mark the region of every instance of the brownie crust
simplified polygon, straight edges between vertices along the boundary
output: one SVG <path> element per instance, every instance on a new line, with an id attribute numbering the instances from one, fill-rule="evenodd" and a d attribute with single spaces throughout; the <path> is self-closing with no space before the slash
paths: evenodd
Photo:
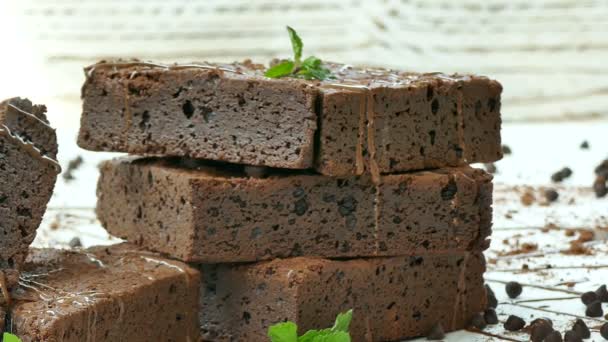
<path id="1" fill-rule="evenodd" d="M 300 335 L 310 329 L 331 327 L 337 314 L 353 308 L 354 313 L 350 331 L 353 341 L 395 341 L 422 335 L 428 332 L 438 322 L 448 331 L 464 328 L 474 313 L 482 312 L 486 305 L 483 278 L 485 263 L 482 253 L 459 253 L 435 254 L 401 257 L 358 259 L 343 261 L 300 257 L 245 265 L 222 265 L 202 266 L 205 277 L 201 289 L 201 304 L 200 319 L 203 338 L 210 341 L 267 341 L 267 330 L 270 325 L 287 320 L 295 322 L 298 326 Z"/>
<path id="2" fill-rule="evenodd" d="M 53 342 L 112 341 L 197 341 L 199 337 L 198 316 L 198 302 L 200 282 L 199 272 L 183 263 L 163 258 L 155 254 L 140 250 L 127 244 L 76 251 L 65 251 L 49 249 L 32 249 L 24 268 L 20 286 L 12 291 L 16 301 L 11 310 L 13 332 L 25 342 L 44 341 Z"/>
<path id="3" fill-rule="evenodd" d="M 315 256 L 331 258 L 408 255 L 438 251 L 471 250 L 487 247 L 486 238 L 491 234 L 491 176 L 480 170 L 464 167 L 384 176 L 380 184 L 373 183 L 369 177 L 336 178 L 302 172 L 287 172 L 283 170 L 266 170 L 266 174 L 249 175 L 242 166 L 188 160 L 127 157 L 105 162 L 101 165 L 101 174 L 98 185 L 97 215 L 104 227 L 112 234 L 142 246 L 188 262 L 212 263 L 257 261 L 278 257 Z"/>
<path id="4" fill-rule="evenodd" d="M 314 168 L 324 175 L 347 176 L 369 173 L 377 177 L 381 174 L 495 161 L 502 157 L 500 138 L 500 97 L 503 86 L 487 77 L 439 74 L 421 74 L 374 68 L 357 68 L 343 64 L 326 63 L 336 78 L 324 81 L 312 81 L 290 78 L 270 79 L 263 76 L 264 66 L 248 62 L 225 65 L 202 63 L 183 65 L 161 65 L 143 62 L 102 62 L 86 68 L 87 79 L 83 87 L 83 112 L 78 143 L 83 148 L 96 151 L 128 152 L 133 154 L 177 156 L 281 168 L 300 169 Z"/>

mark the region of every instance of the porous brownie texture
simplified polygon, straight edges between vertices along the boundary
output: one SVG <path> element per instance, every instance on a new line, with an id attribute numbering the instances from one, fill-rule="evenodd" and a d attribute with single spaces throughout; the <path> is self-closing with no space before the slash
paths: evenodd
<path id="1" fill-rule="evenodd" d="M 491 231 L 491 176 L 480 170 L 464 167 L 383 176 L 380 183 L 374 183 L 367 177 L 334 178 L 306 172 L 291 172 L 275 169 L 252 175 L 243 166 L 182 159 L 124 157 L 102 163 L 98 188 L 97 217 L 110 233 L 134 243 L 188 262 L 216 263 L 258 261 L 277 257 L 314 256 L 333 258 L 375 256 L 410 255 L 435 251 L 484 249 Z"/>
<path id="2" fill-rule="evenodd" d="M 141 62 L 102 62 L 86 68 L 87 79 L 82 92 L 84 104 L 78 143 L 82 148 L 98 151 L 130 152 L 134 154 L 180 156 L 279 168 L 304 169 L 314 167 L 321 174 L 339 176 L 391 173 L 499 160 L 502 156 L 500 137 L 500 99 L 502 88 L 498 82 L 484 77 L 455 75 L 410 73 L 384 69 L 357 68 L 340 64 L 326 63 L 336 77 L 322 82 L 290 78 L 270 79 L 263 76 L 264 66 L 250 62 L 225 65 L 198 63 L 186 65 L 163 65 Z"/>
<path id="3" fill-rule="evenodd" d="M 464 328 L 472 315 L 485 309 L 485 292 L 482 275 L 486 268 L 482 253 L 459 252 L 453 253 L 382 258 L 356 259 L 343 261 L 300 257 L 242 265 L 202 265 L 205 276 L 201 289 L 201 304 L 200 319 L 202 336 L 208 341 L 267 341 L 266 331 L 270 325 L 287 320 L 297 323 L 300 335 L 308 330 L 330 327 L 338 313 L 353 309 L 353 318 L 350 331 L 353 341 L 394 341 L 426 334 L 435 324 L 440 323 L 448 331 Z"/>
<path id="4" fill-rule="evenodd" d="M 155 254 L 139 250 L 127 243 L 108 247 L 96 247 L 86 250 L 72 251 L 45 249 L 33 249 L 24 268 L 19 287 L 13 291 L 16 302 L 11 309 L 12 331 L 25 342 L 43 341 L 52 342 L 111 341 L 197 341 L 199 337 L 198 316 L 198 306 L 200 282 L 199 272 L 183 263 L 163 258 Z"/>
<path id="5" fill-rule="evenodd" d="M 45 106 L 33 105 L 28 99 L 13 98 L 0 103 L 0 246 L 0 281 L 6 284 L 0 284 L 4 289 L 0 293 L 0 306 L 9 299 L 5 297 L 6 292 L 17 283 L 20 266 L 25 259 L 29 246 L 34 238 L 53 190 L 60 168 L 56 161 L 57 145 L 55 130 L 51 128 L 45 114 L 46 110 Z"/>

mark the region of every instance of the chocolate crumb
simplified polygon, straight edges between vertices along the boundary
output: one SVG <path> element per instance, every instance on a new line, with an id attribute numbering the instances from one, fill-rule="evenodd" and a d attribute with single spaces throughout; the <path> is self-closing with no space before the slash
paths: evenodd
<path id="1" fill-rule="evenodd" d="M 526 322 L 523 319 L 519 317 L 514 315 L 510 315 L 507 320 L 504 324 L 504 328 L 509 331 L 518 331 L 525 327 Z"/>
<path id="2" fill-rule="evenodd" d="M 581 301 L 586 305 L 588 305 L 598 300 L 598 297 L 596 293 L 591 291 L 587 292 L 586 292 L 581 295 Z"/>
<path id="3" fill-rule="evenodd" d="M 427 340 L 441 340 L 445 338 L 445 333 L 441 323 L 439 322 L 435 324 L 434 324 L 429 333 L 428 332 Z"/>
<path id="4" fill-rule="evenodd" d="M 572 328 L 572 331 L 576 332 L 577 335 L 581 338 L 585 339 L 590 337 L 591 336 L 590 331 L 586 324 L 583 320 L 579 319 L 577 319 Z"/>
<path id="5" fill-rule="evenodd" d="M 531 325 L 531 341 L 536 342 L 541 342 L 553 331 L 552 324 L 547 321 L 548 320 L 542 319 L 538 319 L 533 321 Z"/>
<path id="6" fill-rule="evenodd" d="M 603 338 L 607 340 L 608 340 L 608 323 L 604 323 L 601 327 L 600 329 L 600 333 Z"/>
<path id="7" fill-rule="evenodd" d="M 546 337 L 544 341 L 547 342 L 563 342 L 562 336 L 560 332 L 554 330 Z"/>
<path id="8" fill-rule="evenodd" d="M 589 149 L 590 146 L 587 140 L 584 140 L 580 145 L 580 149 Z"/>
<path id="9" fill-rule="evenodd" d="M 572 175 L 572 171 L 570 168 L 566 167 L 565 167 L 560 170 L 556 172 L 551 176 L 551 180 L 554 182 L 561 182 Z"/>
<path id="10" fill-rule="evenodd" d="M 470 327 L 480 330 L 482 330 L 486 328 L 487 324 L 484 317 L 484 314 L 480 313 L 476 313 L 472 318 L 470 323 Z"/>
<path id="11" fill-rule="evenodd" d="M 495 163 L 485 163 L 484 166 L 485 169 L 488 173 L 492 174 L 494 174 L 498 171 L 497 170 Z"/>
<path id="12" fill-rule="evenodd" d="M 564 336 L 564 342 L 582 342 L 582 339 L 576 331 L 570 330 L 571 331 L 567 331 Z"/>
<path id="13" fill-rule="evenodd" d="M 64 172 L 62 176 L 65 181 L 68 182 L 76 178 L 74 177 L 73 173 L 83 164 L 83 159 L 79 154 L 77 157 L 69 161 L 68 166 L 65 172 Z"/>
<path id="14" fill-rule="evenodd" d="M 487 299 L 487 307 L 490 308 L 496 308 L 498 304 L 497 298 L 496 297 L 493 291 L 490 286 L 486 284 L 485 286 Z"/>
<path id="15" fill-rule="evenodd" d="M 512 153 L 512 152 L 511 148 L 507 145 L 502 145 L 502 149 L 503 155 L 511 155 Z"/>
<path id="16" fill-rule="evenodd" d="M 529 206 L 533 204 L 536 200 L 535 196 L 534 195 L 531 191 L 527 190 L 521 195 L 520 199 L 521 203 L 525 206 Z"/>
<path id="17" fill-rule="evenodd" d="M 82 247 L 82 245 L 81 241 L 79 237 L 73 237 L 69 242 L 69 246 L 72 248 Z"/>
<path id="18" fill-rule="evenodd" d="M 588 305 L 585 312 L 586 316 L 591 317 L 599 317 L 603 316 L 602 303 L 599 301 L 594 301 Z"/>
<path id="19" fill-rule="evenodd" d="M 557 200 L 559 196 L 558 192 L 554 189 L 550 188 L 551 189 L 546 189 L 544 192 L 544 196 L 547 201 L 548 202 L 550 203 L 555 201 Z"/>
<path id="20" fill-rule="evenodd" d="M 498 324 L 498 318 L 495 310 L 491 308 L 489 308 L 485 310 L 484 315 L 484 319 L 487 324 L 492 325 Z"/>
<path id="21" fill-rule="evenodd" d="M 595 172 L 597 174 L 595 175 L 608 177 L 608 159 L 604 159 L 595 169 Z"/>
<path id="22" fill-rule="evenodd" d="M 513 299 L 518 297 L 522 292 L 523 290 L 521 285 L 517 282 L 512 281 L 508 283 L 507 283 L 505 287 L 507 293 L 509 297 Z"/>
<path id="23" fill-rule="evenodd" d="M 597 296 L 599 301 L 604 302 L 608 302 L 608 290 L 606 286 L 607 285 L 603 285 L 599 287 L 595 292 Z"/>
<path id="24" fill-rule="evenodd" d="M 608 181 L 608 177 L 604 175 L 598 175 L 595 180 L 593 184 L 593 189 L 595 193 L 597 198 L 601 198 L 605 197 L 608 193 L 608 187 L 607 183 Z"/>

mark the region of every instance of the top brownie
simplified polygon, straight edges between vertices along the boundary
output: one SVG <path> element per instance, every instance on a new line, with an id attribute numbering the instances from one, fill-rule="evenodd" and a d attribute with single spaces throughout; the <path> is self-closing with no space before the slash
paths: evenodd
<path id="1" fill-rule="evenodd" d="M 82 90 L 83 112 L 78 144 L 85 149 L 151 155 L 192 157 L 260 166 L 296 169 L 314 168 L 322 174 L 340 176 L 368 173 L 379 174 L 459 165 L 467 163 L 496 161 L 501 158 L 500 137 L 500 96 L 502 88 L 498 82 L 484 77 L 455 75 L 410 73 L 384 69 L 367 69 L 326 62 L 335 78 L 323 81 L 313 81 L 291 78 L 272 79 L 264 77 L 265 66 L 251 63 L 166 65 L 135 61 L 131 62 L 119 61 L 98 63 L 85 69 L 87 78 Z"/>

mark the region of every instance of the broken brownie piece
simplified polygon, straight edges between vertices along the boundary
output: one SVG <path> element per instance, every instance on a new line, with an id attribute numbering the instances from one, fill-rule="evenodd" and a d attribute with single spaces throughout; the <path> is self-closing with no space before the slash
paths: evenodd
<path id="1" fill-rule="evenodd" d="M 51 196 L 60 167 L 56 160 L 57 150 L 57 141 L 55 131 L 49 124 L 45 114 L 46 108 L 40 105 L 33 105 L 28 99 L 13 98 L 0 103 L 0 235 L 2 239 L 0 252 L 0 304 L 11 299 L 4 296 L 18 280 L 18 272 L 45 212 L 47 204 Z"/>
<path id="2" fill-rule="evenodd" d="M 184 261 L 209 263 L 250 261 L 293 256 L 352 257 L 413 254 L 437 251 L 484 248 L 491 229 L 492 177 L 481 170 L 465 167 L 383 176 L 381 184 L 375 184 L 367 177 L 334 178 L 302 171 L 298 172 L 272 169 L 262 178 L 248 176 L 241 165 L 229 165 L 193 160 L 125 157 L 102 163 L 98 191 L 97 215 L 103 225 L 111 234 Z"/>
<path id="3" fill-rule="evenodd" d="M 350 330 L 353 341 L 396 341 L 425 334 L 438 322 L 448 331 L 464 328 L 472 316 L 485 308 L 485 290 L 482 276 L 485 269 L 485 261 L 481 253 L 460 252 L 384 258 L 357 259 L 342 261 L 301 257 L 242 265 L 206 265 L 201 267 L 205 276 L 201 288 L 200 324 L 203 338 L 212 341 L 267 341 L 266 331 L 270 325 L 288 320 L 295 322 L 301 334 L 308 330 L 331 326 L 335 315 L 353 308 L 353 318 Z"/>
<path id="4" fill-rule="evenodd" d="M 497 161 L 502 156 L 500 138 L 500 98 L 502 87 L 498 82 L 482 77 L 453 75 L 408 73 L 382 69 L 365 69 L 330 63 L 325 64 L 337 78 L 325 81 L 310 81 L 292 78 L 270 79 L 263 76 L 264 66 L 249 62 L 226 65 L 211 64 L 165 65 L 143 62 L 101 62 L 86 68 L 87 79 L 83 87 L 83 110 L 78 144 L 86 150 L 124 152 L 136 154 L 191 157 L 261 166 L 296 169 L 316 168 L 322 174 L 338 176 L 359 175 L 365 172 L 375 174 L 460 165 L 465 163 Z"/>
<path id="5" fill-rule="evenodd" d="M 16 300 L 11 310 L 12 322 L 12 331 L 24 341 L 59 341 L 66 342 L 97 341 L 198 341 L 199 334 L 197 301 L 199 297 L 199 272 L 183 263 L 166 259 L 152 253 L 139 250 L 126 243 L 109 247 L 97 247 L 80 251 L 32 249 L 24 268 L 17 288 L 13 290 L 13 296 Z"/>

